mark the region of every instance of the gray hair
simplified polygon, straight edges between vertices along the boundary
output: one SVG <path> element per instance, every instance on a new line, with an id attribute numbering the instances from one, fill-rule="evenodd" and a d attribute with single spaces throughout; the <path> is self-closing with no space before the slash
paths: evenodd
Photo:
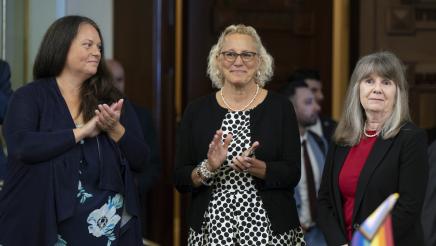
<path id="1" fill-rule="evenodd" d="M 271 79 L 273 75 L 273 59 L 271 55 L 267 52 L 263 45 L 259 36 L 254 28 L 250 26 L 240 24 L 238 25 L 231 25 L 226 28 L 221 34 L 216 44 L 212 46 L 208 58 L 208 64 L 207 73 L 212 82 L 212 85 L 217 88 L 221 88 L 224 83 L 224 79 L 220 70 L 217 59 L 222 49 L 225 37 L 232 34 L 241 34 L 248 35 L 252 37 L 256 45 L 257 53 L 260 61 L 259 68 L 256 75 L 257 84 L 261 87 L 263 87 L 267 81 Z"/>
<path id="2" fill-rule="evenodd" d="M 385 51 L 371 54 L 363 57 L 358 61 L 351 77 L 349 86 L 347 91 L 345 103 L 341 118 L 335 131 L 333 138 L 339 144 L 350 146 L 358 144 L 363 133 L 366 116 L 360 102 L 360 82 L 368 77 L 372 74 L 391 80 L 396 84 L 396 93 L 393 111 L 382 127 L 380 134 L 383 139 L 392 138 L 396 136 L 405 122 L 410 120 L 408 101 L 408 84 L 406 79 L 404 66 L 397 56 L 390 52 Z"/>

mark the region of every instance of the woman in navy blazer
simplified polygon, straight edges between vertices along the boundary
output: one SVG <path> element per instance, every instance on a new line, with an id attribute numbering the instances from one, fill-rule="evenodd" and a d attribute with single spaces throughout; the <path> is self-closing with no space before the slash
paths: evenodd
<path id="1" fill-rule="evenodd" d="M 138 201 L 132 172 L 136 172 L 142 169 L 147 157 L 147 148 L 134 112 L 128 102 L 124 102 L 120 93 L 112 86 L 111 76 L 104 65 L 103 46 L 100 30 L 94 22 L 88 18 L 79 16 L 67 16 L 55 21 L 47 31 L 40 47 L 34 66 L 34 81 L 17 90 L 11 100 L 3 129 L 9 153 L 8 159 L 10 167 L 5 182 L 4 190 L 0 199 L 0 245 L 142 245 L 139 218 Z"/>
<path id="2" fill-rule="evenodd" d="M 342 116 L 334 135 L 334 139 L 327 156 L 321 186 L 319 193 L 318 222 L 329 245 L 347 245 L 351 239 L 352 234 L 367 217 L 392 193 L 399 193 L 399 198 L 392 212 L 393 233 L 395 245 L 423 245 L 423 236 L 420 217 L 426 186 L 428 165 L 426 150 L 426 133 L 410 122 L 408 103 L 408 90 L 402 63 L 395 55 L 389 52 L 379 52 L 361 58 L 357 64 L 352 75 Z"/>

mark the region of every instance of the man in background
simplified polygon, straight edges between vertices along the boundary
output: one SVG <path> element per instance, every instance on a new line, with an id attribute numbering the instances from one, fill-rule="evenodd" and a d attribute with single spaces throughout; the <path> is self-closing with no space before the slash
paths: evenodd
<path id="1" fill-rule="evenodd" d="M 5 117 L 9 100 L 12 94 L 11 84 L 10 79 L 11 76 L 9 64 L 6 61 L 0 60 L 0 123 L 2 126 Z M 0 192 L 2 188 L 7 169 L 7 160 L 5 155 L 3 149 L 4 144 L 0 141 Z"/>
<path id="2" fill-rule="evenodd" d="M 317 122 L 320 107 L 317 102 L 314 94 L 304 80 L 298 80 L 291 82 L 284 87 L 281 92 L 291 101 L 294 107 L 298 123 L 301 143 L 301 178 L 295 192 L 295 197 L 301 226 L 305 232 L 305 240 L 307 245 L 316 246 L 325 246 L 326 243 L 322 233 L 316 225 L 317 195 L 320 185 L 327 147 L 326 141 L 308 129 Z"/>
<path id="3" fill-rule="evenodd" d="M 160 174 L 160 169 L 161 167 L 159 153 L 159 146 L 155 129 L 151 115 L 148 110 L 137 105 L 131 102 L 141 125 L 144 137 L 150 149 L 151 155 L 150 161 L 147 164 L 142 173 L 138 175 L 137 182 L 141 197 L 142 215 L 143 222 L 142 224 L 144 233 L 146 231 L 148 214 L 147 205 L 147 201 L 146 203 L 148 193 L 156 181 Z M 113 76 L 114 80 L 114 86 L 124 94 L 125 88 L 125 75 L 123 66 L 116 60 L 111 59 L 106 61 L 107 65 Z M 143 236 L 147 238 L 147 235 Z"/>
<path id="4" fill-rule="evenodd" d="M 313 93 L 317 102 L 320 107 L 322 107 L 324 99 L 324 95 L 322 91 L 322 84 L 318 70 L 308 69 L 299 69 L 295 71 L 290 77 L 289 82 L 301 80 L 305 81 L 305 82 Z M 315 133 L 319 136 L 324 138 L 329 144 L 337 123 L 329 116 L 319 114 L 316 123 L 310 127 L 310 130 Z"/>

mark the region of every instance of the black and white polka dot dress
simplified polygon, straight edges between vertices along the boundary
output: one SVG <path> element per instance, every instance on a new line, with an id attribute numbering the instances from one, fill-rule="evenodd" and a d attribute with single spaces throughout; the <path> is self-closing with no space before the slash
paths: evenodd
<path id="1" fill-rule="evenodd" d="M 204 221 L 200 233 L 195 232 L 191 227 L 189 234 L 188 245 L 202 246 L 207 245 L 218 245 L 222 246 L 231 245 L 250 246 L 257 245 L 261 246 L 278 245 L 305 245 L 303 233 L 301 228 L 293 229 L 286 233 L 277 235 L 273 235 L 270 227 L 270 223 L 265 210 L 261 199 L 257 192 L 253 178 L 249 173 L 237 172 L 232 169 L 229 165 L 234 157 L 242 154 L 251 144 L 249 124 L 250 126 L 250 116 L 249 111 L 240 111 L 236 112 L 229 112 L 226 114 L 221 127 L 224 133 L 224 139 L 228 133 L 232 133 L 233 139 L 229 147 L 226 161 L 219 170 L 212 183 L 212 199 L 204 216 Z"/>

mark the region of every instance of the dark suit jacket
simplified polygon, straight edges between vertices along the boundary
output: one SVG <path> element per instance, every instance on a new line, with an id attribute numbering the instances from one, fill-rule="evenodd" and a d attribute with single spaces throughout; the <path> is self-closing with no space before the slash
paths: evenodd
<path id="1" fill-rule="evenodd" d="M 428 142 L 429 144 L 433 143 L 436 139 L 436 127 L 434 127 L 426 129 L 427 131 L 428 138 Z"/>
<path id="2" fill-rule="evenodd" d="M 400 196 L 392 212 L 392 216 L 395 245 L 423 245 L 423 236 L 420 216 L 426 188 L 428 164 L 427 155 L 427 143 L 425 132 L 411 123 L 406 123 L 395 138 L 387 139 L 378 138 L 375 143 L 361 172 L 356 190 L 355 205 L 352 220 L 353 227 L 357 228 L 390 194 L 398 192 Z M 345 229 L 342 204 L 342 199 L 338 183 L 340 171 L 351 147 L 339 146 L 333 143 L 327 156 L 320 190 L 319 192 L 318 223 L 326 238 L 328 245 L 341 245 L 348 243 Z"/>
<path id="3" fill-rule="evenodd" d="M 267 166 L 265 179 L 254 178 L 258 190 L 271 224 L 271 228 L 274 233 L 283 233 L 299 226 L 299 221 L 294 196 L 294 188 L 300 180 L 300 142 L 298 128 L 293 107 L 287 99 L 270 91 L 264 101 L 254 109 L 250 111 L 250 122 L 251 142 L 259 141 L 260 145 L 256 150 L 256 158 L 265 161 Z M 174 175 L 175 187 L 181 192 L 191 192 L 192 197 L 188 217 L 189 226 L 195 230 L 200 231 L 206 209 L 212 196 L 212 190 L 210 186 L 193 187 L 191 176 L 192 170 L 202 161 L 207 158 L 208 146 L 214 134 L 220 127 L 227 110 L 219 106 L 215 98 L 214 94 L 198 99 L 190 104 L 185 111 L 181 125 L 179 134 Z"/>
<path id="4" fill-rule="evenodd" d="M 0 60 L 0 124 L 4 123 L 3 122 L 7 107 L 9 99 L 12 94 L 12 92 L 10 78 L 11 77 L 9 65 L 8 63 L 2 60 Z"/>
<path id="5" fill-rule="evenodd" d="M 429 158 L 429 176 L 427 190 L 423 208 L 422 215 L 422 221 L 424 233 L 425 243 L 426 246 L 432 246 L 436 245 L 436 184 L 436 140 L 431 145 L 428 150 Z"/>
<path id="6" fill-rule="evenodd" d="M 150 151 L 150 159 L 146 164 L 143 171 L 138 178 L 140 194 L 144 196 L 149 190 L 153 185 L 159 176 L 161 168 L 160 160 L 160 156 L 159 154 L 160 150 L 156 132 L 153 122 L 151 114 L 148 110 L 133 103 L 132 105 L 141 126 L 143 133 L 144 138 L 149 147 Z"/>
<path id="7" fill-rule="evenodd" d="M 145 163 L 143 172 L 137 174 L 135 178 L 138 185 L 141 202 L 141 217 L 143 222 L 142 226 L 143 232 L 147 232 L 147 227 L 152 226 L 147 223 L 148 219 L 147 217 L 149 214 L 148 203 L 148 193 L 152 187 L 156 182 L 160 175 L 161 165 L 159 151 L 160 151 L 156 131 L 153 122 L 151 114 L 147 109 L 132 103 L 132 105 L 141 126 L 144 138 L 150 149 L 150 159 Z M 149 236 L 144 234 L 144 238 Z"/>
<path id="8" fill-rule="evenodd" d="M 319 118 L 320 118 L 321 125 L 323 133 L 323 136 L 327 142 L 328 143 L 330 143 L 332 135 L 333 135 L 337 125 L 337 122 L 335 121 L 330 117 L 321 115 Z"/>
<path id="9" fill-rule="evenodd" d="M 2 60 L 0 60 L 0 124 L 3 124 L 3 122 L 8 104 L 9 99 L 12 94 L 10 78 L 11 77 L 9 65 L 8 63 Z M 0 147 L 0 181 L 5 177 L 6 173 L 6 163 L 7 163 L 5 155 L 3 151 L 2 144 L 1 142 Z M 1 190 L 1 184 L 0 186 L 0 192 Z"/>

